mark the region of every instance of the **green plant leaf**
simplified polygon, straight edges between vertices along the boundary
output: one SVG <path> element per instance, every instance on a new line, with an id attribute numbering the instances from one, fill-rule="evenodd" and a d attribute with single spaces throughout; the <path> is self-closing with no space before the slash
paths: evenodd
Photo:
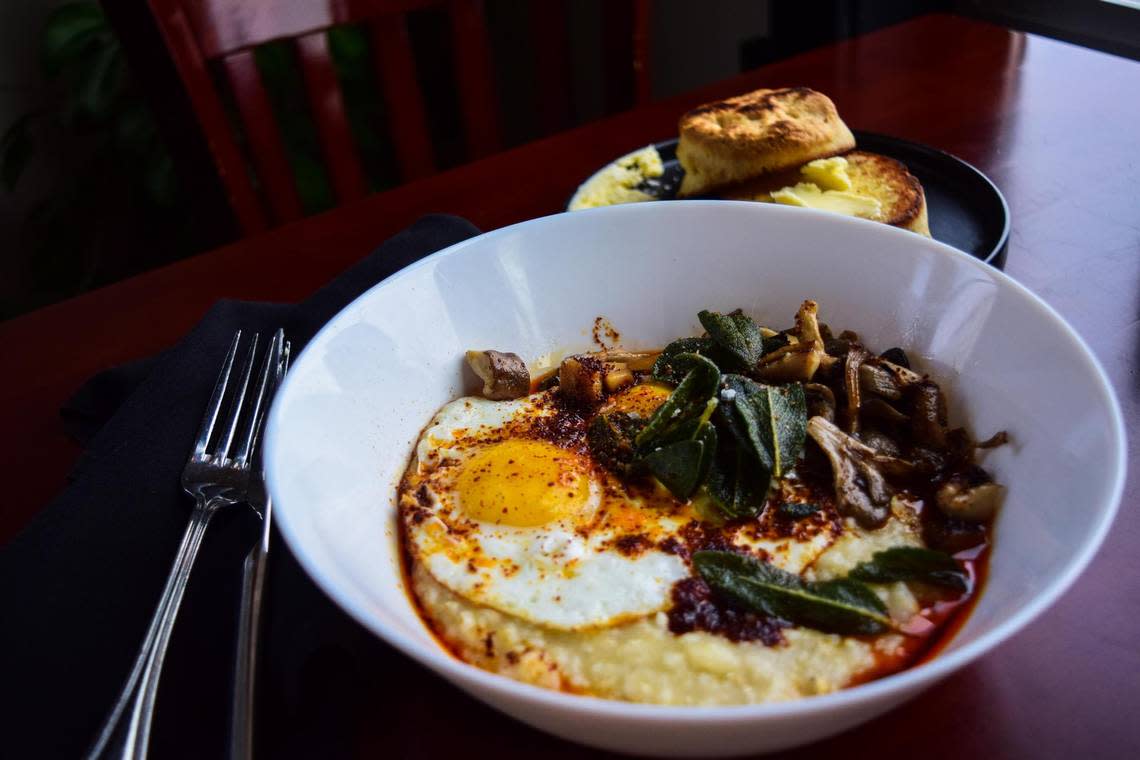
<path id="1" fill-rule="evenodd" d="M 764 353 L 763 337 L 759 328 L 751 318 L 741 313 L 722 314 L 702 309 L 697 318 L 708 333 L 709 337 L 729 355 L 737 366 L 725 369 L 735 369 L 746 371 L 754 367 Z"/>
<path id="2" fill-rule="evenodd" d="M 323 165 L 309 155 L 298 151 L 291 151 L 290 159 L 303 209 L 307 215 L 332 208 L 335 204 L 331 182 Z"/>
<path id="3" fill-rule="evenodd" d="M 678 384 L 683 378 L 685 373 L 675 366 L 677 357 L 684 354 L 692 353 L 707 356 L 714 343 L 710 338 L 700 337 L 689 337 L 673 341 L 666 346 L 656 360 L 652 368 L 652 376 L 657 380 L 672 384 Z"/>
<path id="4" fill-rule="evenodd" d="M 700 551 L 693 554 L 692 561 L 702 579 L 718 592 L 746 609 L 787 620 L 791 623 L 827 632 L 849 635 L 869 635 L 881 633 L 893 627 L 885 605 L 867 586 L 856 580 L 844 579 L 818 583 L 807 582 L 795 575 L 743 554 L 719 551 Z"/>
<path id="5" fill-rule="evenodd" d="M 752 449 L 760 463 L 775 477 L 780 477 L 793 468 L 802 451 L 806 435 L 807 415 L 806 400 L 802 386 L 796 383 L 783 386 L 774 386 L 759 384 L 743 376 L 730 374 L 724 377 L 724 387 L 730 393 L 722 406 L 722 419 L 726 419 L 735 435 Z"/>
<path id="6" fill-rule="evenodd" d="M 666 400 L 657 410 L 637 436 L 635 442 L 640 451 L 646 452 L 667 441 L 675 440 L 677 431 L 692 423 L 693 418 L 710 412 L 709 401 L 714 399 L 720 383 L 721 373 L 714 363 L 698 354 L 688 353 L 678 355 L 674 361 L 674 367 L 685 372 L 684 377 Z"/>
<path id="7" fill-rule="evenodd" d="M 71 97 L 71 110 L 74 118 L 81 121 L 99 122 L 107 116 L 116 100 L 122 93 L 126 75 L 126 68 L 121 49 L 117 42 L 99 49 L 94 55 L 90 65 L 80 70 L 74 84 L 74 91 Z"/>
<path id="8" fill-rule="evenodd" d="M 637 420 L 624 413 L 617 412 L 610 414 L 599 414 L 591 422 L 587 429 L 586 440 L 593 457 L 609 470 L 624 475 L 630 472 L 636 457 L 636 451 L 633 441 L 638 431 L 645 425 L 644 421 Z"/>
<path id="9" fill-rule="evenodd" d="M 919 581 L 965 592 L 969 590 L 970 583 L 969 576 L 953 557 L 945 553 L 924 548 L 906 546 L 893 548 L 875 553 L 871 559 L 859 564 L 849 573 L 849 577 L 865 582 L 882 583 L 901 581 Z"/>
<path id="10" fill-rule="evenodd" d="M 111 36 L 101 7 L 93 2 L 70 2 L 59 6 L 50 13 L 41 34 L 40 47 L 41 68 L 49 77 L 53 77 L 69 65 L 79 60 L 97 40 L 105 41 Z"/>
<path id="11" fill-rule="evenodd" d="M 705 443 L 701 440 L 687 439 L 663 446 L 647 454 L 643 461 L 651 473 L 678 499 L 688 499 L 696 489 L 700 482 L 701 463 L 704 459 Z"/>
<path id="12" fill-rule="evenodd" d="M 704 413 L 689 424 L 682 426 L 673 437 L 642 457 L 640 461 L 673 495 L 680 499 L 689 499 L 700 485 L 706 481 L 717 449 L 717 431 L 709 421 L 716 404 L 715 399 L 709 399 Z"/>
<path id="13" fill-rule="evenodd" d="M 707 481 L 713 462 L 716 456 L 718 445 L 718 435 L 715 427 L 707 418 L 698 429 L 694 439 L 700 441 L 703 445 L 702 455 L 698 467 L 697 486 Z"/>
<path id="14" fill-rule="evenodd" d="M 327 32 L 330 52 L 337 69 L 338 76 L 343 80 L 354 80 L 366 77 L 370 61 L 367 35 L 362 27 L 354 25 L 338 25 L 330 28 Z"/>
<path id="15" fill-rule="evenodd" d="M 763 509 L 771 474 L 760 469 L 752 458 L 747 456 L 740 445 L 722 448 L 711 460 L 706 482 L 706 489 L 711 499 L 721 513 L 730 518 L 755 517 Z"/>
<path id="16" fill-rule="evenodd" d="M 150 111 L 141 102 L 130 102 L 124 104 L 122 108 L 117 110 L 113 118 L 113 131 L 116 149 L 126 155 L 140 158 L 152 149 L 158 138 L 157 126 Z"/>
<path id="17" fill-rule="evenodd" d="M 32 139 L 28 128 L 34 114 L 26 114 L 12 123 L 0 138 L 0 178 L 7 192 L 13 191 L 31 158 L 34 153 L 35 145 Z"/>
<path id="18" fill-rule="evenodd" d="M 799 502 L 784 502 L 779 505 L 777 510 L 780 516 L 794 520 L 804 519 L 818 512 L 822 509 L 820 505 L 815 503 Z"/>

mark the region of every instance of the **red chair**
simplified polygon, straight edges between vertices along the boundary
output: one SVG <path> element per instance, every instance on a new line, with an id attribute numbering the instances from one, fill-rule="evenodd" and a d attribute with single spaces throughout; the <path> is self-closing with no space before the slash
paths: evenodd
<path id="1" fill-rule="evenodd" d="M 468 157 L 472 159 L 496 152 L 501 146 L 489 45 L 482 0 L 148 0 L 205 135 L 234 213 L 245 235 L 302 217 L 302 205 L 268 96 L 254 61 L 253 47 L 275 40 L 291 39 L 304 79 L 308 101 L 338 204 L 366 196 L 369 187 L 353 140 L 325 31 L 336 24 L 367 23 L 376 75 L 388 107 L 389 128 L 403 181 L 434 173 L 436 165 L 405 20 L 408 12 L 428 8 L 445 8 L 450 22 L 456 79 Z M 534 34 L 550 43 L 536 46 L 536 68 L 542 81 L 558 83 L 543 89 L 549 98 L 560 98 L 566 84 L 564 3 L 558 0 L 538 0 L 531 5 L 530 24 Z M 649 0 L 633 0 L 632 64 L 635 102 L 649 100 L 648 51 Z M 251 155 L 248 163 L 240 148 L 210 70 L 218 61 L 232 94 Z M 542 113 L 556 114 L 561 106 L 553 102 L 539 105 Z"/>

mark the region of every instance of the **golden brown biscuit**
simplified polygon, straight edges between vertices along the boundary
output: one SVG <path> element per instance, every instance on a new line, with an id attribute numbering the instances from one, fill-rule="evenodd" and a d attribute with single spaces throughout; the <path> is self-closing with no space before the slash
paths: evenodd
<path id="1" fill-rule="evenodd" d="M 855 147 L 854 136 L 840 118 L 832 101 L 826 96 L 808 88 L 763 89 L 725 100 L 703 105 L 685 114 L 680 120 L 677 156 L 685 172 L 678 194 L 682 197 L 706 194 L 719 188 L 753 178 L 761 174 L 798 166 L 815 159 L 845 152 Z"/>
<path id="2" fill-rule="evenodd" d="M 926 236 L 930 236 L 924 191 L 920 183 L 901 162 L 883 155 L 860 151 L 852 151 L 843 155 L 848 161 L 846 171 L 852 185 L 850 192 L 875 198 L 881 203 L 881 211 L 872 220 L 904 228 Z M 723 190 L 719 195 L 725 199 L 771 201 L 770 193 L 780 188 L 792 186 L 804 179 L 797 168 L 765 175 Z"/>

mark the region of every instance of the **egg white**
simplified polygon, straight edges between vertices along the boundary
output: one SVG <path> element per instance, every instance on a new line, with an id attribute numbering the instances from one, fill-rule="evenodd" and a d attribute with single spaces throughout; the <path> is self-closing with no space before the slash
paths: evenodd
<path id="1" fill-rule="evenodd" d="M 482 433 L 493 440 L 510 420 L 545 417 L 552 412 L 537 403 L 541 395 L 504 403 L 468 397 L 449 403 L 436 415 L 417 443 L 417 465 L 422 481 L 429 500 L 419 500 L 431 516 L 407 527 L 407 537 L 415 555 L 438 582 L 471 600 L 536 623 L 559 629 L 580 629 L 634 619 L 668 607 L 672 584 L 690 573 L 683 558 L 652 547 L 629 557 L 614 549 L 613 543 L 622 533 L 604 526 L 582 529 L 602 499 L 603 482 L 592 479 L 586 514 L 534 527 L 519 527 L 472 520 L 465 514 L 453 489 L 454 476 L 480 447 L 470 445 L 470 436 Z M 647 514 L 646 519 L 657 519 L 671 533 L 685 523 L 683 519 Z M 457 525 L 471 530 L 454 530 Z"/>

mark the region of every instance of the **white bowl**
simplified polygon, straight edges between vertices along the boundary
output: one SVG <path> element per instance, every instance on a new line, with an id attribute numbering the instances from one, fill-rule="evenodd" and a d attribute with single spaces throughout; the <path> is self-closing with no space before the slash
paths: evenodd
<path id="1" fill-rule="evenodd" d="M 304 567 L 331 598 L 388 643 L 483 701 L 529 724 L 577 742 L 640 754 L 707 756 L 776 750 L 825 738 L 884 712 L 995 647 L 1035 618 L 1073 582 L 1101 543 L 1120 499 L 1126 467 L 1122 417 L 1107 378 L 1085 344 L 1049 306 L 1002 273 L 940 243 L 884 225 L 817 212 L 762 204 L 694 201 L 637 204 L 545 217 L 482 235 L 423 259 L 374 287 L 335 317 L 305 348 L 276 399 L 266 433 L 266 469 L 281 532 Z M 969 620 L 946 649 L 932 661 L 896 675 L 829 695 L 771 705 L 695 708 L 633 704 L 557 693 L 509 680 L 462 663 L 439 648 L 410 604 L 400 575 L 393 494 L 415 439 L 438 406 L 464 393 L 463 351 L 491 347 L 533 358 L 556 349 L 588 349 L 594 317 L 607 316 L 629 347 L 652 347 L 698 331 L 697 310 L 742 308 L 772 324 L 788 324 L 804 297 L 818 300 L 825 322 L 858 331 L 872 347 L 902 346 L 940 380 L 949 383 L 952 422 L 965 423 L 982 438 L 1005 428 L 1014 443 L 990 453 L 985 462 L 1010 492 L 997 523 L 988 583 Z"/>

